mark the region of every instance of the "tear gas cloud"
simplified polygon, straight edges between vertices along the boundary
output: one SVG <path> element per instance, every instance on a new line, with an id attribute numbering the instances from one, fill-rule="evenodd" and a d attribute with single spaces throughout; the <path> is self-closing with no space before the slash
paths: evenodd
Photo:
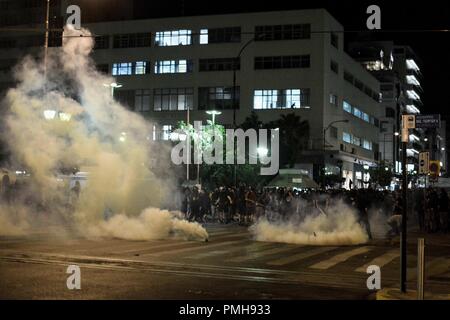
<path id="1" fill-rule="evenodd" d="M 250 228 L 256 240 L 261 241 L 277 242 L 308 245 L 356 245 L 366 243 L 369 238 L 368 234 L 364 225 L 359 222 L 357 211 L 340 200 L 336 200 L 328 204 L 327 208 L 321 209 L 308 207 L 299 202 L 299 214 L 293 214 L 288 221 L 281 219 L 277 219 L 270 221 L 266 219 L 262 219 L 258 221 Z"/>
<path id="2" fill-rule="evenodd" d="M 17 86 L 9 90 L 1 106 L 8 111 L 2 121 L 2 140 L 6 142 L 11 154 L 10 167 L 25 167 L 31 176 L 15 182 L 17 195 L 10 203 L 3 202 L 0 207 L 0 235 L 27 233 L 50 224 L 66 225 L 77 234 L 89 237 L 112 237 L 143 240 L 168 237 L 173 232 L 195 237 L 207 238 L 206 232 L 200 225 L 184 222 L 174 213 L 155 209 L 167 206 L 165 195 L 173 195 L 172 171 L 167 167 L 150 168 L 151 159 L 168 157 L 157 163 L 169 163 L 170 151 L 149 139 L 152 124 L 136 113 L 129 111 L 111 97 L 111 91 L 103 85 L 113 82 L 111 78 L 98 72 L 90 56 L 94 41 L 87 29 L 75 30 L 67 26 L 64 35 L 64 46 L 49 51 L 46 68 L 42 58 L 25 57 L 15 69 Z M 59 168 L 77 167 L 88 172 L 88 178 L 77 198 L 70 190 L 67 179 L 57 175 Z M 56 110 L 55 120 L 47 120 L 44 116 L 45 110 Z M 70 121 L 60 121 L 57 116 L 62 113 L 71 115 Z M 105 211 L 114 213 L 105 219 Z"/>

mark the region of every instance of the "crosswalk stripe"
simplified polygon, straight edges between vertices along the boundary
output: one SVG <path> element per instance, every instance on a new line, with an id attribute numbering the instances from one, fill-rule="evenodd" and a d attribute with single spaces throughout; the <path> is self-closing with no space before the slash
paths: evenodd
<path id="1" fill-rule="evenodd" d="M 200 259 L 208 257 L 216 256 L 224 254 L 231 254 L 238 251 L 245 250 L 249 253 L 259 250 L 262 248 L 273 245 L 271 243 L 255 242 L 251 244 L 244 247 L 237 247 L 233 249 L 227 250 L 218 250 L 204 253 L 200 253 L 186 258 L 191 259 Z"/>
<path id="2" fill-rule="evenodd" d="M 365 253 L 371 250 L 372 248 L 366 246 L 364 247 L 360 247 L 334 256 L 329 259 L 325 260 L 324 260 L 309 267 L 310 268 L 323 270 L 328 269 L 342 262 L 344 262 L 351 258 L 351 257 Z"/>
<path id="3" fill-rule="evenodd" d="M 151 250 L 165 248 L 175 247 L 184 245 L 189 244 L 196 244 L 199 242 L 189 241 L 182 241 L 184 242 L 179 241 L 175 241 L 171 240 L 170 242 L 161 240 L 159 241 L 154 241 L 146 243 L 145 246 L 138 248 L 135 245 L 134 249 L 130 249 L 121 251 L 116 251 L 112 253 L 119 254 L 124 254 L 138 252 Z"/>
<path id="4" fill-rule="evenodd" d="M 193 247 L 183 248 L 171 250 L 163 252 L 144 254 L 140 256 L 150 255 L 153 256 L 157 256 L 171 254 L 177 254 L 191 251 L 202 250 L 209 250 L 212 248 L 231 245 L 238 243 L 242 243 L 242 240 L 237 240 L 235 241 L 228 241 L 217 243 L 201 243 L 200 245 Z"/>
<path id="5" fill-rule="evenodd" d="M 368 263 L 367 263 L 362 266 L 355 269 L 355 272 L 359 272 L 366 273 L 367 269 L 368 266 L 375 265 L 381 267 L 389 263 L 395 259 L 399 257 L 400 254 L 399 249 L 395 249 L 388 252 L 382 255 L 377 257 Z"/>
<path id="6" fill-rule="evenodd" d="M 249 255 L 247 254 L 243 256 L 239 256 L 234 258 L 229 259 L 226 261 L 235 262 L 242 262 L 250 260 L 254 260 L 265 256 L 276 254 L 288 251 L 301 247 L 302 246 L 286 246 L 282 247 L 278 247 L 270 249 L 259 251 Z M 277 246 L 278 246 L 282 245 L 278 243 Z"/>
<path id="7" fill-rule="evenodd" d="M 282 266 L 311 257 L 317 255 L 336 249 L 336 247 L 316 247 L 312 249 L 305 252 L 300 253 L 292 255 L 278 259 L 267 262 L 268 265 L 278 266 Z"/>

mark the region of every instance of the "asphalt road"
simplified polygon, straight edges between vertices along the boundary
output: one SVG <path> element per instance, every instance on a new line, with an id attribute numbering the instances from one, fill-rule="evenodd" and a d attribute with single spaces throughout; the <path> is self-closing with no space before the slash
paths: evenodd
<path id="1" fill-rule="evenodd" d="M 210 235 L 209 242 L 176 240 L 176 239 L 150 241 L 102 240 L 73 239 L 43 235 L 25 238 L 0 237 L 0 299 L 369 299 L 374 292 L 367 289 L 367 266 L 373 264 L 381 266 L 381 287 L 398 287 L 400 261 L 398 241 L 377 240 L 361 246 L 319 247 L 254 241 L 246 228 L 234 225 L 208 225 L 207 229 Z M 439 293 L 450 293 L 450 243 L 445 240 L 427 244 L 427 290 Z M 416 248 L 412 238 L 408 250 L 408 287 L 412 289 L 416 286 Z M 81 272 L 81 290 L 68 290 L 66 283 L 69 276 L 66 272 L 68 265 L 79 265 Z"/>

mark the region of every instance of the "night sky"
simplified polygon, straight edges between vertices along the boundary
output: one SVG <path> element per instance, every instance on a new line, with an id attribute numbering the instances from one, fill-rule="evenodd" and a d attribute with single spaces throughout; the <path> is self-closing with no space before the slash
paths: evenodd
<path id="1" fill-rule="evenodd" d="M 344 35 L 347 41 L 361 37 L 377 40 L 393 40 L 400 44 L 410 45 L 422 60 L 421 70 L 424 75 L 422 101 L 425 103 L 421 113 L 441 113 L 445 118 L 450 119 L 450 104 L 448 91 L 450 83 L 450 53 L 447 49 L 450 38 L 450 32 L 427 32 L 421 31 L 430 29 L 435 30 L 450 29 L 450 2 L 433 0 L 423 1 L 411 1 L 399 0 L 383 1 L 317 0 L 313 1 L 305 0 L 292 1 L 280 0 L 268 2 L 260 2 L 244 0 L 207 1 L 201 0 L 173 0 L 159 1 L 135 0 L 135 18 L 168 17 L 172 16 L 213 14 L 245 12 L 321 8 L 325 8 L 349 31 L 366 31 L 366 8 L 373 3 L 381 6 L 382 16 L 382 28 L 385 32 L 369 33 L 348 32 Z M 387 30 L 409 30 L 401 32 L 386 32 Z"/>

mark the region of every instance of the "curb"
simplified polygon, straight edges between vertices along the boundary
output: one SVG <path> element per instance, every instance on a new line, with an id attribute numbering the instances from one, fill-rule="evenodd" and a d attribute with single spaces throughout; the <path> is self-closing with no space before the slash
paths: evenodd
<path id="1" fill-rule="evenodd" d="M 402 293 L 399 289 L 393 288 L 388 288 L 380 290 L 376 293 L 376 300 L 417 300 L 417 294 L 416 290 L 408 290 L 407 293 Z M 424 300 L 450 300 L 450 294 L 437 294 L 425 293 Z"/>

